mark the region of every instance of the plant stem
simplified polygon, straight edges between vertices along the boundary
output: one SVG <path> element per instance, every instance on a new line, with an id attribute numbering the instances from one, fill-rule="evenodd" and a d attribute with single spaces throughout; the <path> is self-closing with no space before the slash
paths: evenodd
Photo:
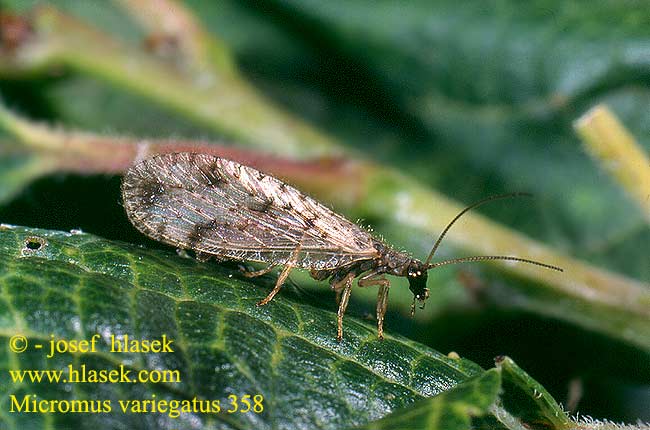
<path id="1" fill-rule="evenodd" d="M 370 216 L 417 228 L 434 238 L 462 208 L 459 204 L 395 171 L 365 162 L 335 158 L 297 161 L 204 142 L 172 140 L 140 140 L 97 136 L 86 133 L 67 132 L 33 124 L 14 115 L 5 108 L 0 106 L 0 125 L 20 139 L 24 146 L 57 158 L 60 170 L 87 173 L 119 173 L 128 168 L 133 162 L 156 153 L 187 151 L 208 153 L 236 160 L 273 174 L 344 210 L 362 212 Z M 449 240 L 472 254 L 523 256 L 563 267 L 565 271 L 561 273 L 526 264 L 498 261 L 492 263 L 521 277 L 533 280 L 563 297 L 596 307 L 610 307 L 637 317 L 641 321 L 650 322 L 650 292 L 639 282 L 601 269 L 559 253 L 544 245 L 475 213 L 468 213 L 457 228 L 451 229 L 448 234 Z M 617 330 L 613 327 L 604 327 L 605 321 L 591 321 L 590 325 L 611 333 Z M 639 344 L 637 334 L 626 339 L 633 343 Z M 618 333 L 625 338 L 626 333 Z"/>
<path id="2" fill-rule="evenodd" d="M 215 72 L 222 74 L 237 73 L 236 66 L 227 49 L 220 41 L 210 36 L 196 19 L 194 15 L 181 2 L 172 0 L 115 0 L 125 8 L 127 12 L 145 27 L 151 34 L 147 41 L 147 46 L 160 57 L 171 60 L 183 70 L 193 73 L 199 79 L 211 79 Z"/>
<path id="3" fill-rule="evenodd" d="M 542 244 L 475 213 L 469 213 L 463 217 L 462 225 L 449 231 L 448 238 L 462 248 L 477 254 L 492 255 L 518 255 L 565 268 L 562 273 L 516 262 L 496 261 L 494 263 L 521 276 L 549 285 L 562 294 L 580 298 L 586 301 L 618 306 L 650 319 L 650 294 L 643 284 L 622 276 L 595 267 L 557 252 Z M 375 216 L 418 228 L 431 234 L 432 240 L 462 208 L 456 203 L 440 194 L 421 185 L 398 173 L 377 169 L 366 179 L 371 182 L 365 195 L 369 196 L 363 203 Z"/>
<path id="4" fill-rule="evenodd" d="M 574 128 L 582 139 L 586 150 L 600 165 L 607 173 L 611 175 L 634 200 L 640 207 L 646 220 L 650 223 L 650 159 L 647 154 L 631 134 L 608 107 L 604 105 L 597 105 L 582 116 L 574 124 Z"/>
<path id="5" fill-rule="evenodd" d="M 273 105 L 236 73 L 221 62 L 221 68 L 213 67 L 208 79 L 198 79 L 194 74 L 188 74 L 140 50 L 124 46 L 109 36 L 51 7 L 40 7 L 34 11 L 30 24 L 35 32 L 14 52 L 0 52 L 0 75 L 15 75 L 65 67 L 93 76 L 155 101 L 168 108 L 177 111 L 234 141 L 259 149 L 298 158 L 312 157 L 326 154 L 335 155 L 341 152 L 341 148 L 331 139 L 318 132 L 308 125 L 291 117 L 283 110 Z M 213 44 L 213 51 L 219 49 Z"/>

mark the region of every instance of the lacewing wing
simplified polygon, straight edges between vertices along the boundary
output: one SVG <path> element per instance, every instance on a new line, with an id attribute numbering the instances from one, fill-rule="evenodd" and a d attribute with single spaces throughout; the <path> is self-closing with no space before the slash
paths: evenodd
<path id="1" fill-rule="evenodd" d="M 294 265 L 301 268 L 331 269 L 346 265 L 358 260 L 372 258 L 378 254 L 373 245 L 373 238 L 363 229 L 292 187 L 271 176 L 232 161 L 204 154 L 184 153 L 173 153 L 154 157 L 137 164 L 126 173 L 122 187 L 125 209 L 132 224 L 146 235 L 171 245 L 224 259 L 260 262 L 276 265 L 286 264 L 299 244 L 301 249 Z"/>

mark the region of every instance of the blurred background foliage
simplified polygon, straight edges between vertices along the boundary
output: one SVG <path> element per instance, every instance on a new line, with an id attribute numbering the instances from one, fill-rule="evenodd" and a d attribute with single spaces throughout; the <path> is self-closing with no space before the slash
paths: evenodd
<path id="1" fill-rule="evenodd" d="M 593 105 L 606 102 L 645 149 L 650 149 L 650 20 L 645 1 L 474 1 L 350 2 L 292 1 L 189 1 L 185 3 L 210 33 L 219 38 L 232 54 L 244 79 L 287 112 L 289 117 L 302 119 L 344 147 L 351 156 L 390 166 L 465 204 L 495 193 L 530 190 L 537 197 L 533 200 L 499 202 L 480 209 L 480 213 L 567 254 L 648 284 L 650 277 L 650 231 L 642 209 L 584 152 L 572 123 Z M 440 269 L 430 280 L 433 302 L 413 320 L 407 318 L 410 293 L 396 280 L 387 324 L 390 329 L 444 352 L 452 350 L 488 369 L 497 355 L 508 354 L 563 403 L 576 403 L 581 414 L 622 421 L 650 420 L 650 351 L 572 322 L 570 317 L 551 318 L 528 302 L 525 293 L 513 295 L 510 285 L 529 283 L 486 266 Z M 230 133 L 220 131 L 189 114 L 149 99 L 132 88 L 65 66 L 20 69 L 1 74 L 0 93 L 6 105 L 27 118 L 104 135 L 236 141 Z M 128 223 L 120 203 L 118 175 L 52 174 L 35 181 L 0 206 L 0 222 L 66 231 L 75 228 L 107 238 L 162 247 L 141 237 Z M 49 3 L 143 52 L 151 34 L 115 2 L 58 0 Z M 424 258 L 434 240 L 413 227 L 389 219 L 375 218 L 361 206 L 346 209 L 350 218 L 360 217 L 390 242 Z M 349 314 L 364 318 L 373 308 L 373 293 L 354 295 Z M 0 164 L 10 180 L 25 172 L 22 159 L 7 154 Z M 1 0 L 3 12 L 24 13 L 40 2 L 24 0 Z M 316 304 L 322 295 L 333 301 L 331 293 L 320 283 L 302 293 Z M 299 274 L 294 279 L 302 286 L 310 282 Z M 445 244 L 444 256 L 457 255 Z M 11 146 L 12 138 L 4 135 L 5 147 Z M 550 294 L 546 302 L 562 300 Z"/>

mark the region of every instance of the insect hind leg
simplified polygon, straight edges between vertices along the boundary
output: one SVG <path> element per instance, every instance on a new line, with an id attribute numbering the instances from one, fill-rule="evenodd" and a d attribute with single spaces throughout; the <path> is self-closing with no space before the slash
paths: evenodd
<path id="1" fill-rule="evenodd" d="M 271 292 L 263 299 L 257 302 L 257 306 L 261 306 L 265 305 L 270 302 L 279 291 L 286 280 L 290 272 L 295 266 L 291 264 L 286 264 L 279 275 L 275 285 Z"/>
<path id="2" fill-rule="evenodd" d="M 366 287 L 375 285 L 379 285 L 376 309 L 378 330 L 378 335 L 379 339 L 383 339 L 383 325 L 387 307 L 389 288 L 390 290 L 390 281 L 373 273 L 371 273 L 359 279 L 358 283 L 360 287 Z"/>
<path id="3" fill-rule="evenodd" d="M 288 276 L 292 269 L 296 266 L 301 248 L 300 244 L 293 252 L 285 264 L 282 270 L 279 275 L 275 285 L 271 292 L 263 299 L 257 302 L 257 306 L 261 306 L 265 305 L 270 302 L 279 291 L 286 280 Z"/>

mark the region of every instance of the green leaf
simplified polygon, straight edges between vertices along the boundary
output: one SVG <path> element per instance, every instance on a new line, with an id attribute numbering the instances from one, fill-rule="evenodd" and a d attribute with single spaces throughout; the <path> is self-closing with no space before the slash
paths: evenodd
<path id="1" fill-rule="evenodd" d="M 564 429 L 569 428 L 574 424 L 568 417 L 562 408 L 542 386 L 525 372 L 511 359 L 507 357 L 498 357 L 497 366 L 501 371 L 503 392 L 500 397 L 502 405 L 511 414 L 523 422 L 525 427 L 529 429 Z"/>
<path id="2" fill-rule="evenodd" d="M 500 372 L 496 369 L 491 369 L 464 382 L 434 397 L 421 400 L 406 408 L 398 410 L 379 420 L 357 428 L 361 430 L 390 430 L 394 429 L 409 430 L 458 430 L 471 428 L 471 418 L 487 414 L 489 407 L 496 401 L 500 386 Z"/>
<path id="3" fill-rule="evenodd" d="M 3 383 L 0 421 L 4 428 L 108 427 L 117 422 L 128 428 L 189 428 L 198 424 L 204 428 L 308 429 L 340 427 L 367 423 L 427 396 L 434 396 L 483 371 L 476 365 L 464 359 L 452 359 L 407 339 L 391 337 L 379 342 L 374 325 L 346 318 L 344 342 L 335 341 L 335 312 L 306 305 L 289 298 L 286 290 L 265 308 L 254 305 L 269 289 L 239 279 L 237 272 L 212 263 L 204 264 L 166 252 L 144 249 L 77 232 L 67 233 L 2 225 L 0 231 L 0 333 L 6 346 L 12 335 L 26 335 L 30 346 L 22 355 L 0 348 L 0 368 L 7 370 L 58 369 L 85 364 L 90 369 L 116 369 L 123 364 L 134 373 L 143 370 L 178 370 L 182 381 L 175 383 L 141 384 Z M 121 414 L 117 400 L 138 399 L 217 399 L 227 409 L 229 395 L 264 395 L 264 413 L 214 414 L 186 413 L 175 419 L 164 413 Z M 87 399 L 112 400 L 113 412 L 102 414 L 51 414 L 9 413 L 13 396 L 20 401 L 27 395 L 36 395 L 38 399 Z M 173 340 L 174 353 L 110 353 L 110 335 L 152 340 L 164 335 Z M 91 339 L 94 334 L 101 336 L 96 353 L 63 353 L 49 359 L 45 357 L 52 334 L 56 339 Z M 32 348 L 39 342 L 44 349 Z"/>
<path id="4" fill-rule="evenodd" d="M 397 428 L 407 430 L 432 430 L 441 429 L 448 430 L 478 428 L 484 429 L 519 428 L 547 430 L 558 430 L 575 428 L 577 424 L 569 419 L 561 407 L 541 385 L 515 364 L 513 360 L 507 357 L 498 357 L 497 367 L 471 378 L 449 390 L 430 398 L 421 400 L 376 421 L 360 427 L 359 430 L 385 430 Z M 499 421 L 494 419 L 499 416 Z"/>

